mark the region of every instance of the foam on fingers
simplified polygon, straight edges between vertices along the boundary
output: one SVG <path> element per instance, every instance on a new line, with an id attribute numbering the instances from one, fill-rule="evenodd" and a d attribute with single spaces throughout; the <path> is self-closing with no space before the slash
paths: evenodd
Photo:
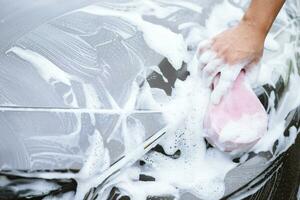
<path id="1" fill-rule="evenodd" d="M 214 86 L 214 90 L 212 92 L 211 96 L 211 100 L 213 104 L 218 104 L 223 96 L 224 96 L 233 85 L 235 80 L 236 80 L 244 65 L 241 63 L 242 64 L 232 65 L 234 66 L 226 65 L 220 70 L 220 77 L 218 83 Z"/>

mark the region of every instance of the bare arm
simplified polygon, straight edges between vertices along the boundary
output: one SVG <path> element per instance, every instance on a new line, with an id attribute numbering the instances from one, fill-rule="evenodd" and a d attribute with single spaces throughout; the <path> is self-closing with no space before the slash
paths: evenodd
<path id="1" fill-rule="evenodd" d="M 286 0 L 252 0 L 250 5 L 244 16 L 242 20 L 243 21 L 257 27 L 262 33 L 266 35 L 268 32 L 274 21 L 276 17 L 283 5 L 285 1 Z"/>
<path id="2" fill-rule="evenodd" d="M 250 64 L 254 64 L 258 62 L 263 53 L 264 42 L 267 34 L 275 19 L 279 11 L 284 4 L 285 0 L 252 0 L 250 5 L 244 16 L 240 22 L 237 26 L 231 29 L 225 31 L 216 36 L 213 40 L 212 49 L 217 53 L 218 57 L 222 58 L 226 63 L 230 64 L 234 64 L 248 60 Z"/>
<path id="3" fill-rule="evenodd" d="M 217 73 L 220 67 L 228 66 L 228 68 L 237 67 L 235 66 L 241 67 L 237 64 L 243 63 L 243 68 L 248 68 L 258 63 L 263 54 L 264 45 L 265 39 L 278 13 L 286 0 L 252 0 L 248 9 L 238 25 L 223 32 L 214 37 L 208 47 L 204 47 L 216 53 L 215 57 L 202 66 L 204 74 L 210 82 Z M 226 78 L 222 78 L 222 72 L 219 84 L 227 82 L 221 87 L 216 86 L 212 94 L 215 103 L 218 103 L 221 97 L 231 86 L 230 81 L 235 80 L 237 74 L 235 73 L 228 81 Z M 199 52 L 203 54 L 203 49 Z"/>

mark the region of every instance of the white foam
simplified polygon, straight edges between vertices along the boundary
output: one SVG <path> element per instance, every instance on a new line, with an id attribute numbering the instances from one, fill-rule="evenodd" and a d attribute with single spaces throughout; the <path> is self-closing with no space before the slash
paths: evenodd
<path id="1" fill-rule="evenodd" d="M 7 53 L 12 52 L 14 53 L 21 58 L 33 64 L 33 65 L 37 70 L 41 76 L 42 77 L 48 82 L 50 82 L 54 79 L 60 81 L 65 84 L 70 86 L 71 85 L 70 80 L 72 79 L 70 75 L 62 70 L 50 61 L 39 54 L 29 49 L 25 49 L 18 47 L 13 47 L 7 51 Z"/>
<path id="2" fill-rule="evenodd" d="M 144 199 L 147 195 L 151 195 L 150 189 L 156 190 L 162 193 L 161 189 L 164 188 L 166 193 L 174 187 L 178 188 L 178 192 L 190 192 L 201 199 L 217 199 L 221 198 L 224 192 L 224 177 L 229 170 L 236 166 L 231 160 L 229 155 L 221 152 L 216 149 L 212 149 L 206 150 L 205 144 L 203 140 L 202 125 L 203 116 L 210 94 L 210 90 L 205 90 L 205 86 L 199 77 L 199 73 L 194 60 L 188 64 L 191 76 L 184 82 L 178 80 L 175 85 L 171 98 L 167 101 L 162 98 L 155 98 L 155 94 L 150 99 L 156 107 L 155 100 L 161 106 L 166 120 L 172 127 L 166 137 L 162 139 L 161 144 L 168 155 L 173 153 L 178 149 L 182 150 L 179 159 L 173 159 L 156 152 L 152 152 L 146 155 L 144 159 L 146 166 L 141 172 L 155 177 L 159 188 L 153 188 L 153 183 L 142 183 L 140 187 L 136 180 L 118 179 L 123 184 L 117 185 L 122 189 L 130 196 L 134 199 Z M 294 141 L 296 137 L 296 131 L 294 126 L 290 130 L 291 137 L 287 138 L 283 138 L 283 132 L 285 128 L 285 117 L 290 111 L 300 104 L 299 98 L 293 95 L 299 94 L 298 90 L 295 83 L 300 81 L 298 75 L 291 75 L 289 94 L 283 102 L 294 102 L 289 105 L 282 103 L 278 111 L 274 111 L 274 104 L 271 103 L 274 99 L 274 94 L 270 96 L 270 106 L 273 110 L 270 115 L 269 131 L 253 148 L 254 152 L 267 151 L 271 151 L 274 143 L 278 139 L 280 140 L 279 145 L 280 152 L 286 150 Z M 229 5 L 228 1 L 224 1 L 224 4 L 219 4 L 213 11 L 214 15 L 207 22 L 209 35 L 213 35 L 227 28 L 226 21 L 220 19 L 221 17 L 228 16 L 229 21 L 239 20 L 243 12 L 237 8 Z M 233 134 L 245 129 L 237 124 L 231 124 L 222 139 L 237 138 L 240 143 L 253 137 L 253 133 L 257 133 L 259 131 L 251 131 L 244 134 Z M 294 53 L 289 56 L 282 56 L 272 60 L 281 64 L 283 70 L 281 74 L 287 73 L 287 66 L 283 64 L 289 59 L 293 59 Z M 234 80 L 241 67 L 236 67 L 239 69 L 232 71 L 223 69 L 224 77 L 229 82 Z M 275 83 L 272 74 L 267 74 L 275 69 L 260 72 L 265 78 L 265 83 Z M 266 47 L 273 51 L 278 51 L 278 42 L 269 40 Z M 260 127 L 256 123 L 255 119 L 246 118 L 240 119 L 249 123 L 253 123 L 253 127 Z M 255 68 L 256 72 L 251 75 L 252 81 L 256 81 L 257 68 Z M 266 64 L 268 60 L 262 60 L 267 69 L 270 64 Z M 229 15 L 224 15 L 223 10 L 229 10 Z M 173 192 L 176 198 L 178 193 Z M 130 191 L 133 191 L 132 196 Z"/>
<path id="3" fill-rule="evenodd" d="M 134 110 L 136 105 L 141 108 L 155 109 L 163 112 L 165 119 L 169 126 L 167 135 L 160 142 L 167 154 L 172 154 L 179 149 L 181 153 L 180 157 L 176 159 L 168 157 L 156 152 L 150 152 L 142 158 L 146 163 L 145 167 L 125 167 L 117 177 L 113 179 L 101 189 L 98 199 L 105 199 L 113 185 L 117 186 L 121 191 L 130 196 L 134 200 L 141 200 L 150 195 L 166 195 L 171 194 L 177 197 L 182 193 L 189 192 L 201 199 L 220 199 L 225 192 L 224 179 L 227 173 L 237 165 L 232 162 L 230 155 L 215 148 L 207 149 L 203 136 L 203 120 L 210 98 L 211 92 L 200 75 L 196 55 L 191 61 L 186 50 L 187 45 L 181 34 L 175 33 L 166 27 L 144 20 L 142 16 L 144 11 L 149 15 L 155 15 L 161 18 L 177 11 L 174 7 L 161 9 L 159 4 L 148 1 L 144 4 L 135 0 L 131 5 L 134 9 L 116 9 L 108 3 L 105 8 L 94 5 L 83 8 L 78 11 L 101 16 L 114 16 L 133 24 L 141 31 L 146 42 L 153 50 L 166 57 L 176 69 L 180 68 L 183 61 L 188 62 L 189 77 L 184 81 L 177 80 L 171 97 L 167 97 L 156 89 L 151 89 L 146 82 L 141 92 L 136 82 L 132 85 L 130 97 L 123 110 L 111 99 L 114 109 L 122 115 L 117 124 L 122 127 L 121 135 L 124 142 L 128 160 L 123 160 L 110 168 L 108 168 L 109 158 L 105 149 L 100 133 L 96 131 L 90 138 L 91 145 L 87 152 L 87 156 L 85 164 L 78 175 L 70 174 L 63 175 L 58 173 L 48 174 L 36 173 L 37 177 L 47 178 L 51 177 L 74 178 L 79 182 L 75 199 L 81 200 L 85 193 L 91 188 L 102 182 L 108 174 L 112 173 L 126 162 L 135 161 L 146 152 L 139 145 L 145 138 L 145 131 L 141 123 L 133 119 L 132 123 L 127 122 L 128 115 Z M 275 141 L 279 140 L 279 148 L 278 152 L 286 150 L 295 140 L 297 132 L 295 127 L 290 128 L 290 138 L 284 138 L 282 134 L 285 128 L 285 116 L 300 104 L 299 87 L 300 78 L 297 74 L 297 67 L 293 66 L 294 74 L 289 76 L 289 88 L 277 110 L 270 104 L 271 111 L 270 115 L 269 132 L 252 148 L 254 152 L 271 151 Z M 33 64 L 44 79 L 48 82 L 52 79 L 56 79 L 68 85 L 74 77 L 66 73 L 45 58 L 30 50 L 17 47 L 13 47 L 10 51 Z M 207 32 L 200 37 L 210 37 L 227 28 L 232 23 L 239 20 L 243 13 L 241 9 L 232 6 L 227 0 L 216 6 L 206 23 Z M 222 135 L 222 140 L 236 138 L 241 142 L 248 140 L 253 132 L 241 135 L 235 134 L 245 129 L 239 124 L 230 124 Z M 293 58 L 296 48 L 284 52 L 272 60 L 283 68 L 277 71 L 280 74 L 288 74 L 287 70 L 286 61 L 290 59 L 294 62 Z M 274 84 L 272 73 L 275 69 L 275 65 L 263 59 L 263 66 L 260 72 L 261 82 Z M 234 80 L 240 68 L 236 67 L 235 71 L 223 70 L 224 80 L 220 82 L 220 92 L 216 96 L 217 102 L 220 96 L 228 88 L 228 84 Z M 182 1 L 173 2 L 165 0 L 158 0 L 163 5 L 169 4 L 187 8 L 201 13 L 201 7 Z M 83 91 L 90 94 L 87 104 L 93 108 L 99 106 L 100 102 L 94 101 L 97 95 L 87 84 Z M 141 172 L 155 177 L 156 182 L 138 182 L 138 176 Z M 181 28 L 192 27 L 198 29 L 191 33 L 188 41 L 193 43 L 199 40 L 194 34 L 199 32 L 199 27 L 185 24 Z M 277 41 L 270 40 L 269 48 L 273 51 L 278 51 Z M 245 118 L 241 120 L 251 123 L 256 126 L 255 119 Z M 136 152 L 132 153 L 133 147 L 141 148 Z M 51 71 L 41 68 L 44 63 Z M 114 131 L 112 137 L 121 137 Z M 275 100 L 272 94 L 270 101 Z"/>
<path id="4" fill-rule="evenodd" d="M 138 29 L 143 32 L 144 39 L 149 46 L 158 53 L 166 57 L 175 68 L 178 69 L 181 67 L 183 61 L 186 60 L 187 55 L 185 54 L 187 48 L 182 35 L 173 32 L 169 29 L 163 26 L 149 22 L 143 19 L 140 13 L 136 12 L 124 12 L 93 5 L 86 7 L 79 10 L 79 11 L 95 15 L 107 16 L 111 16 L 118 17 L 131 23 L 137 26 Z"/>
<path id="5" fill-rule="evenodd" d="M 151 190 L 159 187 L 156 192 L 162 194 L 168 194 L 174 188 L 178 188 L 177 192 L 170 193 L 175 196 L 179 192 L 188 191 L 200 198 L 207 199 L 216 199 L 221 198 L 225 191 L 224 180 L 226 173 L 236 165 L 231 160 L 229 156 L 215 149 L 206 150 L 206 146 L 202 135 L 203 131 L 202 123 L 206 108 L 209 101 L 210 91 L 208 88 L 203 86 L 203 83 L 198 74 L 197 66 L 197 62 L 193 62 L 188 66 L 192 74 L 184 81 L 177 81 L 170 101 L 163 105 L 163 110 L 166 121 L 171 125 L 168 135 L 161 143 L 167 153 L 174 153 L 174 150 L 179 149 L 181 150 L 180 158 L 174 159 L 166 157 L 159 153 L 154 152 L 149 154 L 144 157 L 147 167 L 143 172 L 156 178 L 158 185 L 151 183 L 137 183 L 132 180 L 128 184 L 128 179 L 124 179 L 121 175 L 118 179 L 121 184 L 116 185 L 122 190 L 127 191 L 132 199 L 137 200 L 141 199 L 155 192 Z M 141 190 L 133 189 L 133 186 L 140 187 Z M 131 189 L 133 194 L 130 193 Z"/>
<path id="6" fill-rule="evenodd" d="M 254 141 L 259 138 L 261 131 L 265 128 L 263 123 L 260 123 L 262 122 L 255 119 L 261 119 L 262 117 L 258 114 L 254 115 L 243 115 L 242 118 L 237 121 L 231 122 L 230 122 L 223 128 L 219 138 L 220 142 L 233 141 L 237 142 L 238 143 L 246 143 L 250 141 Z"/>

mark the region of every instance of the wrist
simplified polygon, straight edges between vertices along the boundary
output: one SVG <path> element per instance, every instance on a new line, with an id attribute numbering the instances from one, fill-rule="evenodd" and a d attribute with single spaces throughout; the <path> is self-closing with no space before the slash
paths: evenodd
<path id="1" fill-rule="evenodd" d="M 240 20 L 240 24 L 243 24 L 249 27 L 260 35 L 265 38 L 267 36 L 269 29 L 268 23 L 264 22 L 263 22 L 259 20 L 254 17 L 252 17 L 246 13 L 243 17 L 241 21 Z"/>

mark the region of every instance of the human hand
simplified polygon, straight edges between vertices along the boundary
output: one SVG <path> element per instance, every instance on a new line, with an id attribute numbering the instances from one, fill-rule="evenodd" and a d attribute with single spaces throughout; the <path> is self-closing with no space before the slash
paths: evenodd
<path id="1" fill-rule="evenodd" d="M 258 63 L 263 53 L 264 44 L 266 33 L 251 23 L 242 20 L 237 26 L 229 29 L 221 33 L 209 41 L 199 46 L 199 65 L 202 71 L 203 77 L 208 86 L 211 86 L 216 76 L 220 75 L 218 83 L 213 90 L 211 95 L 211 99 L 214 104 L 218 104 L 222 97 L 230 88 L 242 69 L 246 70 Z"/>

